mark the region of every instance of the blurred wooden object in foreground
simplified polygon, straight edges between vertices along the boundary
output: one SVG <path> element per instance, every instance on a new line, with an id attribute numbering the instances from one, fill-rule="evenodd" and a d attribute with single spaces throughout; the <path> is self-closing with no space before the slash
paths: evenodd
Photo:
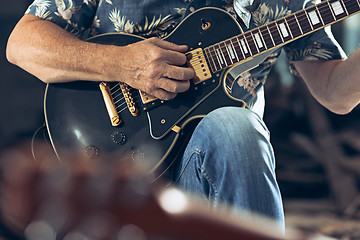
<path id="1" fill-rule="evenodd" d="M 100 160 L 86 159 L 80 156 L 65 160 L 60 163 L 51 153 L 47 144 L 38 142 L 37 160 L 32 159 L 28 142 L 12 147 L 3 152 L 0 157 L 1 169 L 1 195 L 0 204 L 2 216 L 1 221 L 8 231 L 0 231 L 5 240 L 12 233 L 19 235 L 18 239 L 37 240 L 49 240 L 62 239 L 66 240 L 89 239 L 93 240 L 108 239 L 126 240 L 175 239 L 187 240 L 250 239 L 258 240 L 277 239 L 310 239 L 310 237 L 293 230 L 284 236 L 280 233 L 272 222 L 255 216 L 239 218 L 232 217 L 224 211 L 209 211 L 205 204 L 191 200 L 183 193 L 177 189 L 160 187 L 149 183 L 145 171 L 132 160 L 122 157 L 104 157 Z"/>

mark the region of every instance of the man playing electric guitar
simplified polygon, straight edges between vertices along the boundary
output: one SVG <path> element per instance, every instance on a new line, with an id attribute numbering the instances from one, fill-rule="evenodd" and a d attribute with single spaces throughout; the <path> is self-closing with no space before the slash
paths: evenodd
<path id="1" fill-rule="evenodd" d="M 110 110 L 104 111 L 116 119 L 112 127 L 110 121 L 104 124 L 116 129 L 107 136 L 115 143 L 135 154 L 145 153 L 145 160 L 157 154 L 150 151 L 157 142 L 166 142 L 171 134 L 177 136 L 170 142 L 172 147 L 190 121 L 202 117 L 175 163 L 169 165 L 169 180 L 182 189 L 208 200 L 210 209 L 220 205 L 231 206 L 234 214 L 253 212 L 275 219 L 283 230 L 284 220 L 281 196 L 275 177 L 275 159 L 269 139 L 269 133 L 262 119 L 263 107 L 263 84 L 282 47 L 286 52 L 294 69 L 302 76 L 313 96 L 328 109 L 339 114 L 347 114 L 360 102 L 359 68 L 360 50 L 355 51 L 347 60 L 329 33 L 320 27 L 357 12 L 360 7 L 359 0 L 331 0 L 311 9 L 312 2 L 297 0 L 258 0 L 252 1 L 206 0 L 36 0 L 16 26 L 8 41 L 7 56 L 10 61 L 36 76 L 51 87 L 54 83 L 63 83 L 58 89 L 69 89 L 65 83 L 74 81 L 85 84 L 93 82 L 118 83 L 129 109 L 134 100 L 137 111 L 132 112 L 133 118 L 127 117 L 128 111 L 114 110 L 115 98 L 105 90 L 105 98 Z M 68 142 L 78 139 L 81 145 L 89 140 L 83 136 L 90 130 L 99 132 L 99 139 L 107 134 L 105 130 L 90 126 L 81 132 L 79 128 L 103 114 L 94 113 L 94 117 L 85 117 L 77 110 L 74 115 L 87 121 L 71 121 L 83 123 L 71 128 L 74 136 Z M 124 45 L 109 44 L 92 37 L 115 32 L 130 33 L 143 38 Z M 85 149 L 91 157 L 99 157 L 99 147 L 89 144 Z M 55 117 L 53 123 L 63 127 L 50 128 L 50 133 L 70 126 L 59 122 Z M 142 123 L 130 127 L 138 130 L 132 135 L 122 129 L 138 121 Z M 81 103 L 91 109 L 81 98 L 74 98 L 68 109 Z M 129 94 L 128 87 L 140 90 L 135 100 Z M 63 108 L 65 100 L 60 100 L 49 111 Z M 139 149 L 135 149 L 133 143 L 146 139 Z M 170 117 L 180 111 L 181 115 L 175 121 Z M 249 29 L 255 30 L 226 40 Z M 201 55 L 198 62 L 193 62 L 199 51 Z M 148 103 L 146 97 L 150 95 L 155 100 Z M 136 138 L 137 133 L 147 133 L 142 137 Z M 227 106 L 229 100 L 234 100 L 233 106 Z M 223 105 L 223 95 L 229 97 Z M 221 22 L 228 17 L 234 21 Z M 218 104 L 215 110 L 208 106 Z M 199 70 L 194 64 L 200 64 Z M 248 69 L 241 69 L 249 64 Z M 199 74 L 204 70 L 206 75 Z M 104 101 L 100 99 L 104 109 Z"/>

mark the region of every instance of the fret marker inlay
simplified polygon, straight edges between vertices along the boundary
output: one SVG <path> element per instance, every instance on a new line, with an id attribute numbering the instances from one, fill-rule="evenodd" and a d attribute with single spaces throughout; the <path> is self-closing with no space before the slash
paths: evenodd
<path id="1" fill-rule="evenodd" d="M 331 5 L 334 11 L 335 15 L 339 15 L 343 13 L 344 13 L 344 11 L 343 7 L 342 7 L 340 2 L 338 1 L 331 3 Z"/>
<path id="2" fill-rule="evenodd" d="M 236 58 L 233 50 L 231 46 L 232 45 L 227 45 L 226 43 L 226 47 L 232 59 L 235 59 Z"/>
<path id="3" fill-rule="evenodd" d="M 248 50 L 245 43 L 243 39 L 240 40 L 240 41 L 245 54 L 249 53 L 248 52 Z"/>
<path id="4" fill-rule="evenodd" d="M 321 22 L 320 21 L 320 20 L 317 15 L 315 11 L 311 11 L 313 12 L 309 12 L 308 14 L 312 24 L 315 25 Z"/>
<path id="5" fill-rule="evenodd" d="M 266 51 L 288 43 L 298 38 L 313 32 L 335 22 L 339 21 L 353 14 L 360 12 L 360 0 L 324 0 L 319 3 L 294 13 L 278 19 L 265 25 L 233 37 L 208 47 L 204 50 L 209 61 L 211 70 L 215 73 L 239 62 L 243 60 L 247 61 L 253 57 Z"/>
<path id="6" fill-rule="evenodd" d="M 279 26 L 279 30 L 280 29 L 283 36 L 285 38 L 289 36 L 289 34 L 284 23 L 281 23 L 277 26 Z"/>
<path id="7" fill-rule="evenodd" d="M 224 63 L 223 58 L 222 60 L 221 54 L 219 50 L 220 49 L 216 49 L 216 55 L 218 59 L 218 60 L 223 66 Z"/>
<path id="8" fill-rule="evenodd" d="M 259 48 L 263 48 L 263 44 L 261 40 L 260 35 L 257 33 L 255 33 L 254 36 Z"/>

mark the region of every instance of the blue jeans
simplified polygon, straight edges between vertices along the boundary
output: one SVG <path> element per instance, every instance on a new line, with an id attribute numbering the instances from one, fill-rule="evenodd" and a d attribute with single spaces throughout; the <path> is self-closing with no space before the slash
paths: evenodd
<path id="1" fill-rule="evenodd" d="M 195 195 L 205 196 L 210 204 L 211 209 L 220 205 L 225 206 L 232 206 L 233 213 L 238 214 L 237 208 L 245 212 L 255 213 L 269 217 L 278 222 L 282 231 L 284 227 L 284 216 L 281 195 L 276 181 L 275 170 L 275 162 L 273 150 L 269 140 L 269 131 L 260 117 L 255 113 L 247 109 L 232 107 L 228 107 L 214 110 L 199 122 L 187 146 L 177 171 L 173 177 L 175 185 Z"/>

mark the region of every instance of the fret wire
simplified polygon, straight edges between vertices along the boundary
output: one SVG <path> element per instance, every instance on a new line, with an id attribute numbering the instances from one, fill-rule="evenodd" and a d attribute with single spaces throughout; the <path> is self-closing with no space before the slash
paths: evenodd
<path id="1" fill-rule="evenodd" d="M 304 12 L 306 16 L 310 26 L 312 30 L 314 30 L 308 15 L 307 11 L 305 10 Z"/>
<path id="2" fill-rule="evenodd" d="M 317 5 L 316 7 L 316 11 L 317 11 L 321 22 L 323 26 L 325 25 L 323 21 L 323 16 L 322 18 L 321 14 L 319 10 Z"/>
<path id="3" fill-rule="evenodd" d="M 299 20 L 303 30 L 304 34 L 305 34 L 313 30 L 313 29 L 309 20 L 305 11 L 302 11 Z M 305 29 L 308 27 L 310 29 Z M 306 24 L 307 22 L 307 26 Z M 304 18 L 301 18 L 302 17 Z"/>
<path id="4" fill-rule="evenodd" d="M 342 2 L 344 1 L 339 1 L 343 8 L 345 9 L 346 15 L 350 15 L 349 14 L 344 3 Z"/>
<path id="5" fill-rule="evenodd" d="M 356 0 L 358 7 L 357 9 L 359 9 L 354 12 L 359 11 L 360 7 L 360 1 L 358 0 Z"/>
<path id="6" fill-rule="evenodd" d="M 246 59 L 246 57 L 241 45 L 238 37 L 236 37 L 236 39 L 239 45 L 239 47 L 242 53 L 244 59 Z"/>
<path id="7" fill-rule="evenodd" d="M 216 56 L 218 58 L 218 62 L 219 62 L 221 68 L 223 68 L 224 62 L 222 57 L 221 54 L 220 50 L 218 48 L 214 47 Z M 217 43 L 216 45 L 218 45 Z"/>
<path id="8" fill-rule="evenodd" d="M 223 60 L 224 64 L 225 65 L 227 65 L 225 67 L 229 66 L 228 65 L 225 57 L 221 48 L 221 42 L 218 44 L 217 45 L 219 46 L 218 51 L 221 55 L 221 57 L 222 57 L 224 61 Z"/>
<path id="9" fill-rule="evenodd" d="M 294 15 L 295 19 L 298 25 L 302 35 L 304 34 L 302 28 L 301 29 L 300 24 L 296 15 L 295 13 Z"/>
<path id="10" fill-rule="evenodd" d="M 240 61 L 235 47 L 232 41 L 233 37 L 230 41 L 232 48 L 236 57 L 238 63 Z"/>
<path id="11" fill-rule="evenodd" d="M 267 45 L 263 36 L 260 30 L 260 28 L 258 28 L 260 34 L 259 34 L 264 44 L 266 50 L 267 49 L 268 49 Z"/>
<path id="12" fill-rule="evenodd" d="M 352 10 L 353 5 L 352 4 L 353 2 L 351 1 L 348 3 L 352 5 L 348 6 L 347 7 L 347 3 L 346 1 L 342 1 L 340 4 L 341 6 L 344 10 L 346 15 L 351 15 L 351 13 L 353 9 Z"/>
<path id="13" fill-rule="evenodd" d="M 221 51 L 224 57 L 225 57 L 225 61 L 227 64 L 228 65 L 232 65 L 233 63 L 232 58 L 229 51 L 228 50 L 227 44 L 226 42 L 227 40 L 221 42 L 224 44 L 224 47 L 221 47 Z M 229 62 L 229 64 L 227 60 L 231 60 Z"/>
<path id="14" fill-rule="evenodd" d="M 227 59 L 225 54 L 226 52 L 228 56 L 231 63 L 232 64 L 234 64 L 231 58 L 229 51 L 227 47 L 226 41 L 221 42 L 224 44 L 225 48 L 225 50 L 223 50 L 223 49 L 220 44 L 221 49 L 221 53 L 222 53 L 225 59 L 226 64 L 231 65 L 230 64 L 229 62 L 229 64 L 227 63 Z"/>
<path id="15" fill-rule="evenodd" d="M 356 4 L 355 5 L 357 6 L 351 5 L 355 3 L 353 1 L 347 2 L 343 2 L 343 5 L 345 5 L 345 8 L 348 10 L 350 16 L 351 13 L 355 13 L 355 12 L 359 11 L 360 5 L 359 0 L 356 0 Z M 350 4 L 350 6 L 346 6 L 348 5 Z M 349 10 L 350 10 L 352 11 L 349 12 Z"/>
<path id="16" fill-rule="evenodd" d="M 251 31 L 247 31 L 249 32 L 245 32 L 244 35 L 245 42 L 247 43 L 248 48 L 251 55 L 254 55 L 258 53 L 256 47 L 257 46 L 254 46 L 253 40 L 252 36 Z"/>
<path id="17" fill-rule="evenodd" d="M 331 7 L 334 12 L 334 14 L 336 18 L 336 20 L 341 19 L 343 17 L 342 14 L 345 13 L 345 15 L 349 15 L 346 12 L 348 11 L 344 11 L 344 7 L 341 3 L 340 0 L 337 1 L 335 1 L 330 4 Z M 335 5 L 335 4 L 339 4 L 341 8 L 342 9 L 335 8 L 339 5 Z M 343 12 L 337 12 L 337 10 L 341 10 Z"/>
<path id="18" fill-rule="evenodd" d="M 275 23 L 275 27 L 276 26 L 280 36 L 282 42 L 284 42 L 284 40 L 281 33 L 278 25 L 276 21 Z"/>
<path id="19" fill-rule="evenodd" d="M 210 48 L 205 48 L 204 51 L 205 49 L 205 54 L 206 54 L 208 59 L 212 59 L 211 60 L 213 64 L 214 65 L 211 65 L 209 66 L 213 68 L 213 72 L 216 72 L 217 70 L 217 68 L 213 58 L 213 56 L 210 51 Z M 209 54 L 206 53 L 209 52 Z"/>
<path id="20" fill-rule="evenodd" d="M 246 45 L 247 45 L 248 51 L 251 56 L 253 56 L 253 54 L 250 47 L 249 43 L 246 36 L 246 33 L 244 33 L 244 38 L 243 39 Z"/>
<path id="21" fill-rule="evenodd" d="M 214 44 L 212 47 L 213 51 L 211 51 L 215 54 L 212 56 L 215 56 L 215 58 L 213 58 L 217 60 L 215 63 L 215 60 L 214 60 L 215 64 L 216 65 L 216 63 L 219 67 L 219 68 L 216 66 L 217 70 L 221 70 L 222 68 L 220 61 L 216 53 L 216 48 L 215 50 Z"/>
<path id="22" fill-rule="evenodd" d="M 331 12 L 334 19 L 335 21 L 336 19 L 335 13 L 334 13 L 329 1 L 327 1 L 327 3 Z"/>
<path id="23" fill-rule="evenodd" d="M 266 45 L 266 47 L 267 45 L 269 49 L 269 46 L 272 47 L 274 47 L 275 46 L 270 34 L 269 30 L 267 25 L 266 25 L 262 26 L 262 27 L 264 31 L 265 32 L 261 31 L 263 32 L 262 35 L 265 41 Z"/>
<path id="24" fill-rule="evenodd" d="M 216 50 L 215 46 L 211 47 L 213 48 L 213 52 L 215 57 L 214 59 L 218 60 L 216 62 L 219 68 L 217 69 L 220 70 L 222 69 L 221 63 L 218 56 L 216 52 Z"/>
<path id="25" fill-rule="evenodd" d="M 221 45 L 223 42 L 222 41 L 217 44 L 218 46 L 219 47 L 217 52 L 221 55 L 221 59 L 225 60 L 223 62 L 226 66 L 227 62 L 226 59 L 224 55 L 224 51 Z"/>
<path id="26" fill-rule="evenodd" d="M 240 44 L 239 46 L 238 36 L 231 38 L 231 42 L 234 48 L 235 53 L 236 51 L 236 56 L 239 62 L 240 61 L 242 60 L 245 59 L 245 57 L 243 53 L 242 52 Z M 241 60 L 241 56 L 238 54 L 241 53 L 242 57 L 242 58 Z"/>
<path id="27" fill-rule="evenodd" d="M 224 46 L 218 45 L 216 49 L 213 47 L 215 51 L 211 51 L 211 48 L 208 49 L 208 57 L 212 62 L 214 69 L 217 69 L 216 57 L 219 64 L 220 68 L 229 64 L 228 62 L 234 63 L 234 60 L 240 61 L 239 56 L 239 51 L 245 60 L 246 55 L 254 56 L 256 48 L 257 53 L 261 52 L 261 48 L 265 47 L 268 50 L 270 41 L 275 47 L 278 41 L 285 42 L 285 38 L 288 38 L 286 31 L 288 31 L 291 38 L 297 37 L 293 33 L 299 34 L 298 30 L 303 35 L 309 32 L 306 28 L 313 30 L 326 25 L 336 20 L 344 18 L 344 14 L 349 15 L 349 12 L 353 13 L 359 11 L 360 5 L 359 0 L 353 3 L 345 0 L 340 0 L 332 2 L 342 7 L 337 14 L 334 9 L 335 5 L 331 5 L 330 1 L 323 2 L 312 7 L 304 9 L 300 12 L 294 13 L 283 18 L 270 23 L 261 28 L 257 28 L 230 40 L 228 43 L 224 42 Z M 284 24 L 282 31 L 281 30 L 279 24 Z M 255 34 L 261 35 L 259 39 Z M 264 42 L 264 46 L 260 45 Z M 277 33 L 280 36 L 276 36 Z M 279 38 L 277 41 L 275 38 Z"/>
<path id="28" fill-rule="evenodd" d="M 269 30 L 269 34 L 274 46 L 276 46 L 275 42 L 272 35 L 268 25 L 267 23 L 267 27 L 266 25 L 268 32 Z"/>
<path id="29" fill-rule="evenodd" d="M 245 35 L 243 34 L 240 36 L 242 37 L 239 42 L 240 42 L 241 49 L 242 49 L 245 56 L 246 58 L 248 54 L 250 57 L 251 55 L 249 52 L 249 48 L 248 48 L 244 39 L 245 39 Z"/>
<path id="30" fill-rule="evenodd" d="M 231 39 L 228 40 L 229 43 L 227 45 L 229 54 L 230 54 L 231 59 L 234 65 L 234 60 L 236 64 L 237 61 L 238 63 L 238 59 L 236 55 L 237 54 L 234 48 L 233 49 L 233 45 Z"/>
<path id="31" fill-rule="evenodd" d="M 293 38 L 295 38 L 301 36 L 303 34 L 300 26 L 295 15 L 293 14 L 286 17 L 287 19 L 288 27 L 290 28 L 290 32 L 291 32 Z"/>
<path id="32" fill-rule="evenodd" d="M 250 34 L 252 38 L 252 39 L 254 42 L 254 44 L 258 53 L 260 52 L 258 47 L 256 43 L 256 40 L 255 40 L 253 35 L 251 30 Z"/>
<path id="33" fill-rule="evenodd" d="M 264 26 L 266 33 L 262 35 L 264 36 L 268 36 L 270 40 L 270 42 L 272 45 L 269 44 L 271 47 L 275 47 L 276 45 L 276 44 L 274 40 L 273 35 L 272 35 L 268 24 L 267 24 Z M 266 43 L 267 44 L 268 46 L 268 43 Z"/>
<path id="34" fill-rule="evenodd" d="M 285 25 L 287 25 L 289 33 L 290 33 L 291 39 L 293 39 L 294 38 L 292 32 L 286 19 L 286 16 L 284 19 Z"/>
<path id="35" fill-rule="evenodd" d="M 260 48 L 264 48 L 267 49 L 267 47 L 264 39 L 260 30 L 260 28 L 258 28 L 254 31 L 256 31 L 255 36 L 255 38 Z"/>
<path id="36" fill-rule="evenodd" d="M 312 28 L 313 31 L 314 29 L 314 28 L 317 24 L 321 23 L 320 22 L 319 18 L 316 12 L 316 7 L 314 6 L 309 7 L 306 11 L 305 9 L 305 11 L 307 15 Z"/>
<path id="37" fill-rule="evenodd" d="M 326 24 L 324 21 L 325 17 L 332 16 L 331 18 L 334 19 L 329 22 L 332 22 L 334 20 L 336 20 L 335 16 L 332 11 L 332 7 L 329 5 L 329 1 L 327 1 L 320 4 L 316 5 L 316 9 L 320 18 L 322 25 L 326 25 L 328 22 Z M 322 10 L 326 10 L 325 15 L 322 14 Z M 326 14 L 329 12 L 332 14 L 330 15 Z"/>
<path id="38" fill-rule="evenodd" d="M 319 13 L 321 17 L 321 19 L 323 23 L 323 25 L 326 25 L 333 22 L 335 20 L 336 20 L 335 16 L 328 1 L 327 1 L 319 7 L 318 8 Z"/>

